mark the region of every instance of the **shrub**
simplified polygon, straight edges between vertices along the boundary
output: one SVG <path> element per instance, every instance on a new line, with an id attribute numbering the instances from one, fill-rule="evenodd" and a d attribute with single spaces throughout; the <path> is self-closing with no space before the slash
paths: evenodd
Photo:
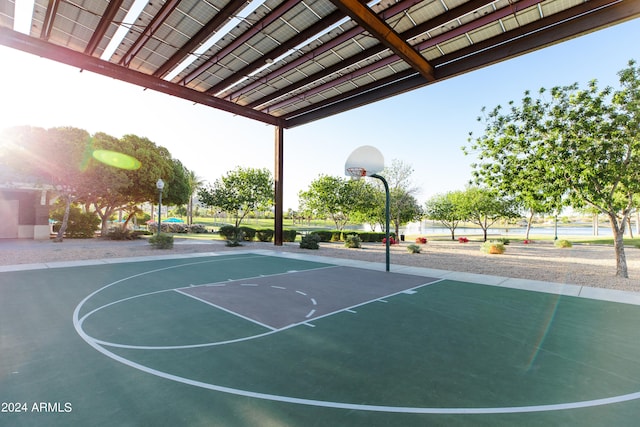
<path id="1" fill-rule="evenodd" d="M 174 240 L 173 236 L 168 234 L 161 233 L 153 236 L 149 239 L 149 243 L 156 249 L 169 249 L 173 248 Z"/>
<path id="2" fill-rule="evenodd" d="M 504 245 L 509 245 L 510 243 L 510 239 L 506 238 L 500 238 L 496 240 Z"/>
<path id="3" fill-rule="evenodd" d="M 485 241 L 481 246 L 480 250 L 485 253 L 490 254 L 502 254 L 506 251 L 504 244 L 500 242 L 492 241 Z"/>
<path id="4" fill-rule="evenodd" d="M 253 241 L 255 237 L 256 233 L 256 229 L 246 226 L 242 226 L 238 228 L 240 229 L 239 230 L 243 240 L 246 241 Z"/>
<path id="5" fill-rule="evenodd" d="M 555 247 L 560 248 L 570 248 L 572 247 L 572 243 L 570 241 L 562 239 L 563 240 L 558 240 L 554 242 Z"/>
<path id="6" fill-rule="evenodd" d="M 363 232 L 358 234 L 363 242 L 379 242 L 385 237 L 385 233 L 379 232 Z"/>
<path id="7" fill-rule="evenodd" d="M 389 244 L 392 245 L 400 243 L 392 236 L 390 236 Z M 386 237 L 382 239 L 382 243 L 385 244 L 386 244 Z"/>
<path id="8" fill-rule="evenodd" d="M 410 253 L 420 253 L 421 249 L 421 248 L 419 245 L 415 244 L 409 244 L 407 247 L 407 251 Z"/>
<path id="9" fill-rule="evenodd" d="M 201 233 L 207 233 L 207 230 L 205 226 L 201 224 L 191 224 L 193 225 L 189 226 L 189 232 L 192 233 L 200 234 Z"/>
<path id="10" fill-rule="evenodd" d="M 297 236 L 297 231 L 295 230 L 283 230 L 283 241 L 286 242 L 294 242 Z"/>
<path id="11" fill-rule="evenodd" d="M 351 234 L 347 236 L 346 235 L 344 246 L 348 248 L 361 248 L 361 241 L 360 237 L 356 234 Z"/>
<path id="12" fill-rule="evenodd" d="M 218 233 L 222 236 L 227 240 L 236 239 L 239 231 L 235 226 L 229 225 L 224 225 L 219 228 L 219 229 Z"/>
<path id="13" fill-rule="evenodd" d="M 319 249 L 319 247 L 320 237 L 316 234 L 315 233 L 311 233 L 311 234 L 302 237 L 300 244 L 300 248 L 307 249 Z"/>
<path id="14" fill-rule="evenodd" d="M 93 238 L 100 225 L 100 220 L 95 213 L 90 213 L 82 212 L 79 208 L 72 206 L 69 212 L 69 216 L 66 230 L 65 231 L 65 237 L 72 238 Z M 57 232 L 60 228 L 63 215 L 63 211 L 61 212 L 55 211 L 51 217 L 61 222 L 54 225 L 54 231 Z"/>
<path id="15" fill-rule="evenodd" d="M 459 243 L 468 243 L 469 241 L 470 240 L 466 237 L 459 237 L 458 239 Z"/>
<path id="16" fill-rule="evenodd" d="M 426 244 L 427 242 L 427 238 L 423 237 L 417 237 L 415 241 L 416 244 Z"/>
<path id="17" fill-rule="evenodd" d="M 161 226 L 161 232 L 176 233 L 186 233 L 189 231 L 189 227 L 186 224 L 182 223 L 163 223 Z"/>
<path id="18" fill-rule="evenodd" d="M 136 233 L 129 229 L 124 228 L 117 226 L 119 227 L 111 228 L 108 232 L 106 238 L 112 240 L 134 240 L 139 238 L 141 234 Z"/>
<path id="19" fill-rule="evenodd" d="M 313 232 L 313 234 L 317 235 L 320 240 L 320 242 L 327 242 L 331 241 L 333 234 L 333 232 L 328 230 L 318 230 Z"/>
<path id="20" fill-rule="evenodd" d="M 344 234 L 340 231 L 332 231 L 331 234 L 331 241 L 334 242 L 341 241 L 343 236 L 341 235 Z"/>
<path id="21" fill-rule="evenodd" d="M 263 230 L 258 230 L 256 231 L 256 235 L 259 241 L 262 242 L 271 242 L 275 233 L 274 230 L 270 229 L 261 229 Z"/>

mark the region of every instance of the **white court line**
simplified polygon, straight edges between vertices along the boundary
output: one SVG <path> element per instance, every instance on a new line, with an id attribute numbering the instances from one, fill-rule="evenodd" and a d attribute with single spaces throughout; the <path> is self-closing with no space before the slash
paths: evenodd
<path id="1" fill-rule="evenodd" d="M 268 329 L 274 331 L 278 330 L 278 329 L 262 323 L 254 319 L 245 316 L 227 309 L 221 306 L 215 304 L 211 302 L 190 294 L 189 294 L 178 289 L 174 291 L 183 295 L 191 298 L 228 313 Z"/>
<path id="2" fill-rule="evenodd" d="M 585 401 L 545 405 L 540 405 L 509 407 L 475 407 L 471 408 L 457 407 L 411 407 L 376 405 L 359 404 L 308 399 L 242 390 L 193 380 L 153 369 L 120 356 L 102 347 L 98 341 L 86 334 L 82 328 L 82 323 L 90 313 L 79 319 L 79 314 L 84 304 L 93 296 L 104 289 L 132 278 L 173 268 L 186 266 L 191 264 L 182 264 L 141 273 L 113 282 L 95 291 L 83 299 L 76 307 L 73 314 L 73 321 L 74 327 L 82 339 L 99 352 L 106 356 L 123 364 L 147 373 L 166 379 L 201 388 L 240 396 L 280 402 L 330 408 L 364 411 L 413 414 L 497 414 L 541 412 L 585 408 L 625 402 L 640 399 L 640 392 Z M 368 301 L 350 308 L 337 311 L 345 311 L 352 312 L 352 308 L 368 304 Z M 414 289 L 439 282 L 443 279 L 415 287 Z M 275 333 L 288 328 L 265 333 L 263 336 Z M 307 326 L 315 328 L 315 325 L 308 323 L 302 323 Z M 396 294 L 406 292 L 402 291 Z"/>

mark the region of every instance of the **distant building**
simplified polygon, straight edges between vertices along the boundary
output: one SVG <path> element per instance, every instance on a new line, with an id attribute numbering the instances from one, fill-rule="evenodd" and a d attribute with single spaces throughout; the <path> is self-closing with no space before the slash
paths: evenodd
<path id="1" fill-rule="evenodd" d="M 53 192 L 51 187 L 40 186 L 27 183 L 4 182 L 0 181 L 0 238 L 46 239 L 50 238 L 49 211 L 49 206 Z"/>

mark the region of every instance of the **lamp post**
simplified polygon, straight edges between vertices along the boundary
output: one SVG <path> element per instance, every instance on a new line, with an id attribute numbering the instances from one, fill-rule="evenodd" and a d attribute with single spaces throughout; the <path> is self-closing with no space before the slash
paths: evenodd
<path id="1" fill-rule="evenodd" d="M 161 214 L 162 198 L 162 194 L 165 183 L 161 178 L 156 182 L 156 186 L 159 192 L 158 216 L 157 230 L 157 234 L 158 236 L 160 235 L 161 227 Z"/>

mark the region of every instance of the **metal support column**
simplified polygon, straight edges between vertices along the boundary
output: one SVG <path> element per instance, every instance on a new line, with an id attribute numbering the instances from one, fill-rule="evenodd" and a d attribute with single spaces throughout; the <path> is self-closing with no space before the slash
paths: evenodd
<path id="1" fill-rule="evenodd" d="M 277 246 L 283 246 L 283 166 L 284 136 L 284 128 L 276 125 L 275 130 L 275 198 L 274 196 L 275 201 L 274 244 Z"/>
<path id="2" fill-rule="evenodd" d="M 381 180 L 384 186 L 385 190 L 385 242 L 386 264 L 386 271 L 389 272 L 390 270 L 390 192 L 388 183 L 384 177 L 380 175 L 376 174 L 372 174 L 371 177 Z"/>

